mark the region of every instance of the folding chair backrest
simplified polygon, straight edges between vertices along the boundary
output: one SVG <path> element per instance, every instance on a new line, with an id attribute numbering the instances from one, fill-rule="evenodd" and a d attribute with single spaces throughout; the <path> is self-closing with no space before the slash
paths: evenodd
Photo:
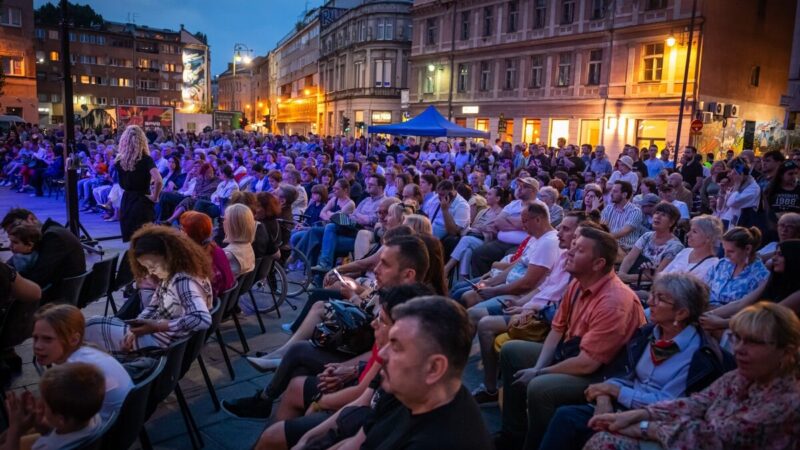
<path id="1" fill-rule="evenodd" d="M 92 435 L 79 442 L 67 447 L 62 447 L 62 450 L 100 450 L 102 447 L 104 437 L 116 423 L 119 412 L 115 411 Z"/>
<path id="2" fill-rule="evenodd" d="M 128 251 L 126 250 L 120 257 L 119 264 L 111 286 L 111 292 L 116 291 L 135 281 L 133 275 L 128 258 Z"/>
<path id="3" fill-rule="evenodd" d="M 166 355 L 160 358 L 158 364 L 146 378 L 135 385 L 127 395 L 119 412 L 115 423 L 104 435 L 102 449 L 127 449 L 131 447 L 138 437 L 141 429 L 146 421 L 147 410 L 150 395 L 154 381 L 161 376 L 166 365 L 167 359 Z"/>
<path id="4" fill-rule="evenodd" d="M 238 277 L 234 286 L 226 292 L 228 293 L 228 298 L 224 305 L 224 312 L 223 317 L 229 315 L 234 309 L 238 303 L 244 280 L 245 274 Z"/>
<path id="5" fill-rule="evenodd" d="M 207 341 L 209 337 L 213 335 L 221 322 L 225 309 L 226 304 L 232 290 L 237 288 L 236 284 L 232 288 L 221 293 L 219 297 L 215 298 L 214 303 L 211 310 L 209 311 L 211 316 L 211 324 L 206 333 L 205 340 Z"/>
<path id="6" fill-rule="evenodd" d="M 164 369 L 160 375 L 153 383 L 150 394 L 148 404 L 146 418 L 149 418 L 163 400 L 167 398 L 174 389 L 180 379 L 183 361 L 183 357 L 191 337 L 187 337 L 173 343 L 168 347 L 165 353 L 166 359 L 166 363 Z"/>
<path id="7" fill-rule="evenodd" d="M 72 277 L 64 278 L 61 283 L 60 292 L 55 292 L 56 299 L 60 302 L 77 306 L 80 296 L 81 290 L 90 272 L 85 272 L 85 273 Z"/>
<path id="8" fill-rule="evenodd" d="M 116 255 L 112 258 L 96 262 L 92 268 L 82 287 L 81 292 L 77 306 L 83 308 L 90 303 L 97 300 L 105 298 L 111 286 L 112 280 L 116 269 L 119 256 Z"/>
<path id="9" fill-rule="evenodd" d="M 251 290 L 256 280 L 257 270 L 259 267 L 262 258 L 258 258 L 254 270 L 240 276 L 241 282 L 241 286 L 238 296 L 244 295 Z"/>
<path id="10" fill-rule="evenodd" d="M 185 351 L 183 357 L 182 365 L 180 373 L 180 378 L 182 378 L 188 371 L 204 347 L 206 342 L 206 330 L 202 330 L 196 332 L 190 337 Z"/>

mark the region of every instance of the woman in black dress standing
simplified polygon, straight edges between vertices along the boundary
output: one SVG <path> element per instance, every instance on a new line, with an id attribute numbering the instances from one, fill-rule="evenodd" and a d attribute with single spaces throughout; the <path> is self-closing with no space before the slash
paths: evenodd
<path id="1" fill-rule="evenodd" d="M 130 125 L 125 130 L 120 140 L 119 151 L 115 164 L 118 173 L 120 186 L 124 191 L 121 202 L 120 211 L 120 225 L 123 242 L 128 242 L 135 231 L 145 224 L 153 221 L 155 217 L 154 207 L 163 185 L 163 180 L 149 152 L 147 137 L 141 128 L 135 125 Z M 152 181 L 153 186 L 152 193 L 150 187 Z"/>

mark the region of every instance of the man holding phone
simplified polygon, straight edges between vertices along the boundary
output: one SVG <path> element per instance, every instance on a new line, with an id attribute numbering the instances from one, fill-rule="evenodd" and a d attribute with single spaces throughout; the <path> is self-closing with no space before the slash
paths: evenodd
<path id="1" fill-rule="evenodd" d="M 430 208 L 433 212 L 430 218 L 432 224 L 434 237 L 435 236 L 441 240 L 448 236 L 460 236 L 462 230 L 468 226 L 470 221 L 470 208 L 468 202 L 458 194 L 452 181 L 448 180 L 443 180 L 438 183 L 436 190 L 437 196 L 433 198 Z"/>

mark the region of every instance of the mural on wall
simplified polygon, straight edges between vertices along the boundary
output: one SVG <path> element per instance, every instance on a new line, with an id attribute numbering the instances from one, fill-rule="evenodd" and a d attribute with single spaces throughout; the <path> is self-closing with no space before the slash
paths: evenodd
<path id="1" fill-rule="evenodd" d="M 726 151 L 732 148 L 737 154 L 743 150 L 747 141 L 747 121 L 737 118 L 729 118 L 724 126 L 721 120 L 704 124 L 702 132 L 694 138 L 694 143 L 700 153 L 714 153 L 716 158 L 723 158 Z M 783 127 L 782 121 L 777 118 L 767 121 L 751 123 L 752 131 L 752 149 L 759 155 L 772 150 L 783 150 L 786 144 L 787 132 Z M 791 137 L 792 143 L 797 138 Z"/>
<path id="2" fill-rule="evenodd" d="M 186 47 L 182 54 L 183 70 L 182 97 L 183 105 L 180 112 L 191 113 L 200 112 L 207 104 L 207 65 L 205 49 L 190 48 Z"/>

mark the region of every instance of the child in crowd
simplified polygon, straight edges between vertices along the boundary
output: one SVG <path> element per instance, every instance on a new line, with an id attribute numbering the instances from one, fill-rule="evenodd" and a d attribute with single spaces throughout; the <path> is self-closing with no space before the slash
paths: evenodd
<path id="1" fill-rule="evenodd" d="M 14 267 L 16 271 L 24 276 L 35 266 L 38 258 L 38 246 L 42 236 L 40 228 L 32 224 L 25 223 L 14 226 L 8 233 L 10 242 L 10 246 L 13 256 L 8 260 L 8 264 Z"/>
<path id="2" fill-rule="evenodd" d="M 13 392 L 6 393 L 6 407 L 8 412 L 9 424 L 4 440 L 0 446 L 0 450 L 31 448 L 35 450 L 43 450 L 71 448 L 79 448 L 81 443 L 93 438 L 100 428 L 101 421 L 98 413 L 103 403 L 105 392 L 105 382 L 102 373 L 92 364 L 76 362 L 54 366 L 44 373 L 39 383 L 40 399 L 36 400 L 31 392 L 25 391 L 19 396 Z M 32 428 L 41 434 L 27 434 Z"/>

